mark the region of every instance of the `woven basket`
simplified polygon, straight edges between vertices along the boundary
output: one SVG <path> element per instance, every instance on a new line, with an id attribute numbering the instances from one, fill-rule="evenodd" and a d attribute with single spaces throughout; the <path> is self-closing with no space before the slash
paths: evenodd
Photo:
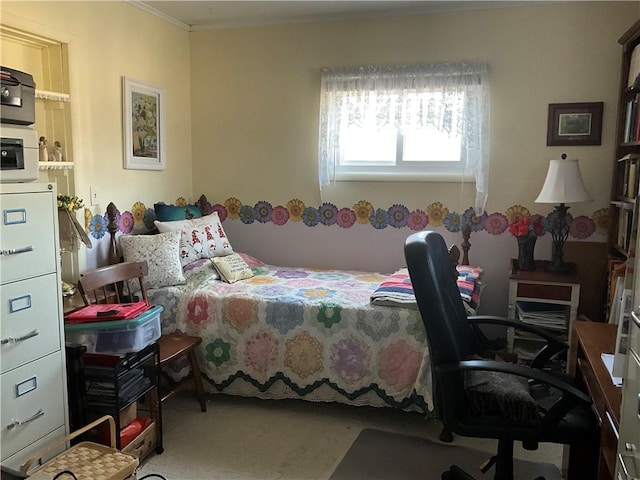
<path id="1" fill-rule="evenodd" d="M 78 480 L 123 480 L 131 476 L 135 471 L 138 465 L 138 459 L 133 455 L 121 452 L 106 446 L 89 442 L 82 442 L 61 453 L 35 470 L 29 479 L 38 480 L 50 480 L 58 473 L 65 470 L 72 471 Z M 59 480 L 65 480 L 72 477 L 61 476 Z"/>
<path id="2" fill-rule="evenodd" d="M 69 435 L 23 465 L 22 470 L 29 473 L 29 480 L 51 480 L 54 476 L 63 471 L 71 471 L 78 480 L 125 480 L 133 475 L 139 463 L 138 457 L 128 453 L 123 453 L 115 448 L 115 426 L 113 417 L 106 416 Z M 111 436 L 111 447 L 91 442 L 82 442 L 60 453 L 42 465 L 28 472 L 31 464 L 53 450 L 71 439 L 103 422 L 108 420 Z M 59 480 L 67 480 L 73 478 L 69 475 L 62 475 Z"/>

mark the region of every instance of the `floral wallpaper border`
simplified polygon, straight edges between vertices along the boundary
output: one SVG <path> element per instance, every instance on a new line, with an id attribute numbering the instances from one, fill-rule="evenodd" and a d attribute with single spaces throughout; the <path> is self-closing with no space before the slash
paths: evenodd
<path id="1" fill-rule="evenodd" d="M 451 233 L 459 232 L 462 225 L 468 224 L 474 232 L 485 231 L 493 236 L 509 232 L 508 228 L 510 224 L 528 216 L 542 216 L 544 232 L 548 231 L 554 216 L 553 211 L 545 216 L 534 214 L 524 205 L 513 205 L 503 212 L 484 213 L 480 216 L 476 215 L 474 209 L 470 207 L 461 213 L 452 211 L 440 202 L 434 202 L 421 209 L 412 210 L 401 204 L 394 204 L 386 208 L 375 207 L 371 202 L 362 200 L 349 207 L 338 207 L 332 203 L 326 202 L 317 207 L 307 205 L 299 199 L 292 199 L 284 205 L 273 206 L 268 201 L 260 201 L 253 205 L 244 204 L 233 196 L 221 204 L 206 203 L 203 214 L 217 212 L 221 220 L 239 220 L 246 224 L 258 223 L 271 223 L 281 226 L 289 222 L 301 222 L 310 227 L 336 225 L 341 228 L 349 228 L 357 224 L 369 225 L 378 230 L 389 228 L 408 228 L 414 231 L 420 231 L 427 227 L 443 227 Z M 610 224 L 610 212 L 607 207 L 594 212 L 591 216 L 581 215 L 574 218 L 569 214 L 571 236 L 578 239 L 586 239 L 595 233 L 606 235 Z M 119 231 L 126 235 L 135 230 L 154 230 L 155 213 L 153 208 L 147 208 L 143 202 L 135 202 L 128 211 L 118 212 L 117 221 Z M 102 238 L 105 234 L 108 221 L 106 213 L 93 215 L 89 209 L 85 208 L 84 212 L 86 232 L 96 239 Z M 188 202 L 180 196 L 173 205 L 185 206 Z"/>

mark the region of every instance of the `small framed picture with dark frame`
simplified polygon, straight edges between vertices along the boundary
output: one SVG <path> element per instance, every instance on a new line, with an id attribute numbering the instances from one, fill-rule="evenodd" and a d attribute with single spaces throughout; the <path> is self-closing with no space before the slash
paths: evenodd
<path id="1" fill-rule="evenodd" d="M 603 102 L 593 102 L 591 103 L 563 103 L 549 104 L 548 117 L 547 146 L 599 145 L 601 145 L 603 106 Z"/>

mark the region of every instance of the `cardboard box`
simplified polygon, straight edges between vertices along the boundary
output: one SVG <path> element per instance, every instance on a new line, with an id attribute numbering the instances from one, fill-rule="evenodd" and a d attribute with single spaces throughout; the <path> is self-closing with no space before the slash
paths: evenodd
<path id="1" fill-rule="evenodd" d="M 144 419 L 146 423 L 146 426 L 142 432 L 133 439 L 125 446 L 120 449 L 124 452 L 136 455 L 141 459 L 145 458 L 148 455 L 156 448 L 157 441 L 156 430 L 156 425 L 154 421 L 150 419 Z M 126 440 L 121 438 L 122 441 Z"/>
<path id="2" fill-rule="evenodd" d="M 121 430 L 123 428 L 137 418 L 137 402 L 134 402 L 120 412 L 120 419 L 119 426 Z"/>

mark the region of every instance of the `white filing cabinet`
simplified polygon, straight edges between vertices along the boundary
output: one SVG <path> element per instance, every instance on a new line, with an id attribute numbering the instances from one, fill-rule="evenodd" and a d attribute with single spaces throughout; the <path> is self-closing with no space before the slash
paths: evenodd
<path id="1" fill-rule="evenodd" d="M 0 452 L 2 465 L 18 470 L 22 463 L 51 443 L 69 433 L 66 377 L 57 212 L 57 200 L 55 184 L 43 183 L 1 184 L 0 187 L 0 377 L 1 422 L 0 427 Z"/>
<path id="2" fill-rule="evenodd" d="M 632 313 L 632 319 L 629 323 L 629 341 L 627 353 L 623 385 L 620 424 L 620 435 L 618 445 L 618 456 L 616 468 L 616 480 L 632 480 L 640 478 L 640 325 L 639 308 Z"/>

